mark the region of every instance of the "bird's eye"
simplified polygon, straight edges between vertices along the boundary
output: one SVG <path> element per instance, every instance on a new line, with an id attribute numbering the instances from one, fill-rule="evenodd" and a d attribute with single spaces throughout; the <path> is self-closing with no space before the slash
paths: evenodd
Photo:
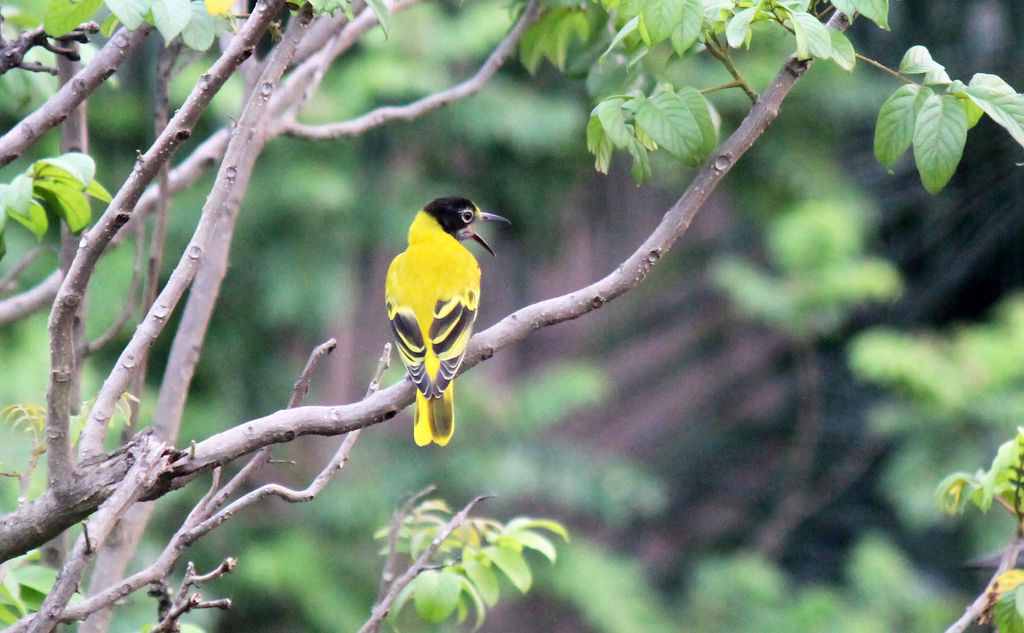
<path id="1" fill-rule="evenodd" d="M 474 211 L 467 209 L 461 212 L 461 220 L 466 224 L 471 223 L 474 218 Z"/>

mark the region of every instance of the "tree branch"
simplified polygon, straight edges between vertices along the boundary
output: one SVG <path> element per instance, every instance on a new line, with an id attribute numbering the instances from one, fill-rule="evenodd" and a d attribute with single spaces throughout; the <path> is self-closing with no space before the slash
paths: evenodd
<path id="1" fill-rule="evenodd" d="M 531 0 L 517 23 L 491 54 L 475 75 L 458 85 L 403 106 L 389 106 L 381 107 L 349 121 L 319 125 L 308 125 L 296 122 L 293 115 L 280 121 L 276 131 L 294 136 L 318 140 L 358 135 L 372 128 L 393 120 L 411 120 L 426 113 L 465 98 L 479 91 L 501 66 L 518 43 L 526 29 L 536 20 L 539 14 L 539 6 L 536 0 Z"/>
<path id="2" fill-rule="evenodd" d="M 165 468 L 169 457 L 165 444 L 151 440 L 138 445 L 138 449 L 130 452 L 134 462 L 113 494 L 104 502 L 76 542 L 68 561 L 61 571 L 53 588 L 47 595 L 28 628 L 29 633 L 49 633 L 57 624 L 61 614 L 75 591 L 87 564 L 125 510 L 137 501 L 145 489 L 152 486 L 155 480 Z"/>
<path id="3" fill-rule="evenodd" d="M 0 75 L 5 74 L 10 69 L 19 68 L 33 72 L 44 72 L 54 75 L 59 74 L 57 69 L 35 62 L 24 62 L 24 56 L 34 47 L 41 46 L 72 61 L 79 61 L 77 48 L 73 46 L 60 46 L 51 44 L 42 26 L 35 29 L 21 33 L 14 41 L 4 41 L 0 36 Z M 99 25 L 94 22 L 85 22 L 70 32 L 55 39 L 60 42 L 70 44 L 87 42 L 89 35 L 97 33 L 100 29 Z"/>
<path id="4" fill-rule="evenodd" d="M 162 299 L 169 290 L 179 298 L 190 281 L 192 285 L 172 346 L 158 397 L 153 425 L 161 437 L 173 442 L 176 438 L 191 382 L 223 279 L 227 271 L 231 242 L 243 195 L 248 188 L 253 168 L 268 139 L 269 102 L 313 18 L 312 9 L 307 4 L 288 26 L 286 34 L 274 49 L 257 82 L 258 89 L 252 93 L 235 127 L 211 193 L 203 207 L 202 216 L 189 250 L 200 246 L 207 255 L 195 268 L 189 258 L 183 258 L 160 294 Z M 97 401 L 98 406 L 102 400 L 112 412 L 116 391 L 105 386 Z M 100 433 L 107 427 L 98 417 L 94 428 Z M 141 343 L 148 348 L 150 341 Z"/>
<path id="5" fill-rule="evenodd" d="M 187 99 L 152 146 L 136 161 L 136 167 L 92 229 L 85 236 L 51 310 L 51 366 L 58 371 L 65 363 L 62 341 L 68 336 L 74 311 L 80 301 L 100 255 L 117 232 L 130 218 L 141 194 L 176 148 L 190 136 L 192 128 L 213 97 L 240 64 L 252 54 L 256 44 L 283 4 L 283 0 L 261 0 L 244 26 L 225 51 L 199 80 Z M 208 221 L 200 224 L 206 229 L 188 247 L 182 258 L 177 284 L 168 284 L 142 322 L 101 389 L 80 439 L 80 457 L 100 454 L 102 438 L 114 406 L 139 366 L 138 359 L 162 330 L 202 258 L 211 228 Z"/>
<path id="6" fill-rule="evenodd" d="M 335 455 L 305 490 L 296 491 L 274 484 L 262 487 L 243 496 L 218 513 L 217 510 L 227 499 L 261 463 L 257 463 L 260 457 L 270 451 L 262 451 L 219 491 L 220 469 L 215 469 L 210 489 L 193 509 L 159 556 L 148 567 L 115 585 L 98 592 L 84 600 L 67 608 L 59 617 L 62 622 L 69 623 L 87 618 L 145 586 L 161 580 L 169 573 L 185 548 L 232 517 L 240 510 L 268 496 L 275 495 L 292 502 L 308 501 L 317 495 L 344 464 L 357 434 L 347 436 Z M 298 403 L 318 360 L 334 348 L 333 338 L 314 348 L 293 392 L 290 402 Z M 390 343 L 385 348 L 367 392 L 372 393 L 379 385 L 380 378 L 390 363 Z M 33 623 L 34 615 L 24 617 L 4 633 L 20 633 Z M 153 443 L 151 433 L 140 436 Z"/>
<path id="7" fill-rule="evenodd" d="M 26 117 L 0 138 L 0 168 L 17 158 L 44 133 L 61 122 L 99 85 L 113 74 L 129 55 L 142 43 L 153 27 L 145 23 L 132 33 L 122 28 L 97 52 L 89 64 L 45 103 Z"/>
<path id="8" fill-rule="evenodd" d="M 19 294 L 0 301 L 0 327 L 27 317 L 41 310 L 52 302 L 56 295 L 64 275 L 62 271 L 56 270 L 36 286 Z"/>

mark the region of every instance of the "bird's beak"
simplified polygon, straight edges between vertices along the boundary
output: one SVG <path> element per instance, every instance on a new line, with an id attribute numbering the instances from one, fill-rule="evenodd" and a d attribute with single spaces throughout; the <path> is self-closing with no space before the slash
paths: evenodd
<path id="1" fill-rule="evenodd" d="M 496 214 L 481 212 L 478 217 L 478 221 L 502 221 L 511 224 L 511 222 L 506 218 Z M 496 256 L 492 249 L 480 235 L 473 231 L 471 237 L 487 250 L 492 256 Z"/>

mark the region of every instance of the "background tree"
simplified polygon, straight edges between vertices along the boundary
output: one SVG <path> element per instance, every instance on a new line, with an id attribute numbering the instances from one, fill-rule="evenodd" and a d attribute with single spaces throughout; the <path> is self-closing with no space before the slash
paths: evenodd
<path id="1" fill-rule="evenodd" d="M 87 558 L 96 557 L 87 596 L 141 568 L 141 587 L 165 578 L 199 525 L 244 484 L 239 478 L 202 502 L 205 484 L 186 485 L 199 472 L 259 451 L 243 472 L 256 495 L 327 496 L 300 510 L 271 505 L 199 540 L 187 554 L 199 570 L 221 570 L 228 554 L 241 564 L 212 588 L 237 600 L 217 628 L 358 629 L 375 601 L 380 565 L 369 537 L 408 493 L 434 481 L 450 500 L 497 492 L 488 513 L 547 514 L 568 525 L 575 536 L 549 571 L 539 567 L 531 608 L 498 607 L 484 626 L 495 629 L 556 625 L 597 630 L 800 628 L 933 630 L 956 620 L 952 591 L 980 592 L 983 583 L 959 571 L 962 560 L 1006 539 L 1006 525 L 938 522 L 931 490 L 948 470 L 979 468 L 1012 432 L 1012 414 L 975 420 L 978 411 L 1011 411 L 1014 373 L 962 394 L 936 418 L 927 405 L 908 422 L 905 404 L 888 404 L 845 369 L 845 344 L 870 325 L 947 327 L 955 319 L 978 319 L 1015 282 L 1013 193 L 1017 94 L 973 72 L 994 72 L 1017 86 L 1011 36 L 1022 17 L 1013 3 L 979 2 L 943 11 L 919 3 L 835 3 L 895 29 L 889 34 L 858 17 L 848 40 L 837 34 L 846 22 L 824 2 L 684 2 L 524 7 L 513 15 L 490 2 L 459 7 L 398 2 L 349 7 L 322 3 L 285 12 L 280 3 L 259 4 L 227 34 L 214 6 L 168 2 L 4 4 L 7 44 L 34 63 L 75 74 L 70 44 L 89 37 L 109 9 L 131 32 L 105 24 L 110 39 L 56 96 L 47 77 L 20 68 L 4 74 L 6 243 L 2 394 L 16 427 L 1 457 L 6 471 L 23 475 L 32 453 L 48 467 L 5 482 L 8 513 L 0 521 L 5 557 L 16 556 L 72 527 L 77 546 L 50 541 L 40 558 L 68 568 L 46 606 L 66 601 Z M 316 343 L 336 335 L 339 347 L 311 378 L 318 402 L 348 402 L 364 394 L 387 336 L 379 300 L 381 279 L 414 210 L 434 196 L 455 192 L 514 218 L 515 231 L 486 269 L 483 326 L 542 298 L 583 289 L 524 309 L 477 335 L 468 365 L 495 354 L 485 369 L 460 378 L 465 439 L 445 452 L 415 451 L 402 424 L 387 423 L 358 443 L 341 485 L 321 487 L 348 455 L 358 428 L 384 420 L 412 399 L 396 368 L 383 381 L 400 384 L 346 407 L 280 408 Z M 922 382 L 941 400 L 981 366 L 971 353 L 914 356 L 913 340 L 877 335 L 853 347 L 856 374 L 917 396 Z M 889 108 L 878 156 L 895 177 L 875 163 L 877 110 L 902 83 L 852 56 L 853 48 L 924 86 Z M 89 150 L 112 200 L 103 215 L 81 222 L 80 190 L 105 198 L 82 158 L 53 159 L 73 150 Z M 25 601 L 54 584 L 29 559 L 6 564 L 7 582 Z M 156 621 L 157 602 L 136 594 L 113 625 L 127 631 Z M 1012 364 L 1009 325 L 986 330 Z M 87 93 L 90 112 L 87 138 L 70 110 Z M 966 161 L 939 198 L 924 196 L 954 173 L 960 144 Z M 46 607 L 31 626 L 43 631 L 62 614 Z M 305 435 L 348 433 L 341 449 Z M 964 429 L 945 443 L 922 425 Z M 95 614 L 80 627 L 105 631 L 108 615 Z M 522 66 L 496 68 L 518 44 Z M 63 614 L 78 619 L 97 605 L 86 600 Z M 304 492 L 259 486 L 276 480 L 306 487 Z M 902 287 L 902 298 L 881 309 L 860 303 L 889 299 Z M 282 441 L 281 463 L 258 449 Z M 609 176 L 594 175 L 585 142 Z M 197 56 L 219 34 L 220 53 Z M 528 333 L 599 308 L 586 318 Z M 685 248 L 665 254 L 685 230 Z M 117 68 L 118 88 L 101 83 Z M 785 113 L 766 134 L 785 97 Z M 893 264 L 865 256 L 874 248 Z"/>

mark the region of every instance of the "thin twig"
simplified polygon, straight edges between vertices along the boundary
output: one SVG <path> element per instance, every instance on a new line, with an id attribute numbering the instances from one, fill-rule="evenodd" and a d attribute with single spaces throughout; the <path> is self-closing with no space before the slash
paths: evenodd
<path id="1" fill-rule="evenodd" d="M 271 456 L 271 447 L 267 446 L 258 451 L 234 477 L 213 498 L 210 507 L 211 512 L 221 507 L 241 486 L 253 473 L 267 463 Z M 337 343 L 333 337 L 313 348 L 301 373 L 294 386 L 287 408 L 293 408 L 299 405 L 307 392 L 313 371 L 320 360 L 335 350 Z"/>
<path id="2" fill-rule="evenodd" d="M 418 501 L 436 490 L 436 485 L 432 484 L 419 491 L 410 495 L 400 508 L 395 512 L 389 525 L 388 544 L 388 553 L 382 574 L 377 599 L 378 603 L 383 599 L 391 585 L 397 573 L 398 545 L 400 530 L 405 519 Z"/>
<path id="3" fill-rule="evenodd" d="M 715 37 L 712 35 L 705 39 L 705 45 L 710 54 L 722 63 L 733 77 L 737 85 L 743 89 L 752 103 L 756 103 L 758 96 L 750 87 L 743 78 L 738 69 L 733 62 L 729 53 L 728 47 L 720 44 Z"/>
<path id="4" fill-rule="evenodd" d="M 288 403 L 288 408 L 292 408 L 298 406 L 308 391 L 309 386 L 312 374 L 317 364 L 321 358 L 333 352 L 337 345 L 337 340 L 333 337 L 315 347 L 312 351 L 301 373 L 299 378 L 294 385 L 292 395 Z"/>
<path id="5" fill-rule="evenodd" d="M 855 52 L 856 58 L 885 72 L 899 80 L 905 83 L 921 86 L 922 85 L 903 74 L 873 59 Z"/>
<path id="6" fill-rule="evenodd" d="M 312 139 L 327 139 L 356 135 L 393 120 L 410 120 L 430 111 L 463 99 L 479 91 L 501 66 L 518 43 L 526 29 L 536 20 L 539 14 L 538 0 L 531 0 L 517 23 L 495 49 L 476 73 L 469 79 L 453 87 L 402 106 L 385 106 L 374 110 L 349 121 L 319 125 L 307 125 L 296 122 L 293 118 L 283 118 L 278 129 L 286 134 Z"/>
<path id="7" fill-rule="evenodd" d="M 374 605 L 370 617 L 364 625 L 359 629 L 358 633 L 373 633 L 379 629 L 390 610 L 399 593 L 420 573 L 426 568 L 430 560 L 437 552 L 448 537 L 464 522 L 475 505 L 488 497 L 481 496 L 473 499 L 442 528 L 431 544 L 416 560 L 391 586 L 382 599 Z"/>

